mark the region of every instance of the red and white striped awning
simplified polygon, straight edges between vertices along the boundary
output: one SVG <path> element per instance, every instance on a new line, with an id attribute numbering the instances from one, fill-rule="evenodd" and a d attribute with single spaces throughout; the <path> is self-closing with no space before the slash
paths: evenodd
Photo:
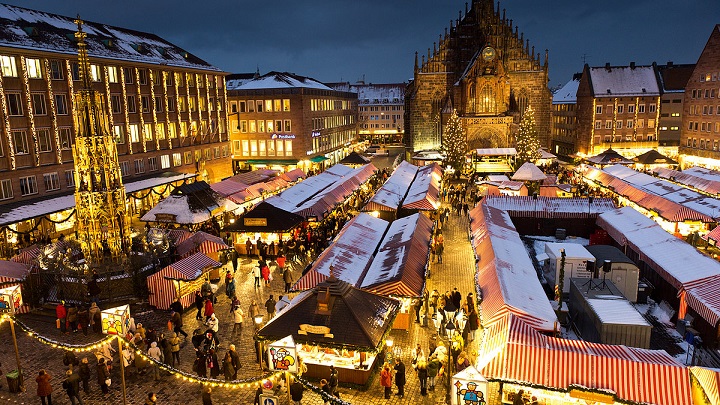
<path id="1" fill-rule="evenodd" d="M 31 265 L 35 263 L 37 258 L 40 253 L 40 249 L 37 245 L 33 245 L 24 249 L 20 253 L 10 259 L 12 260 L 10 261 Z"/>
<path id="2" fill-rule="evenodd" d="M 200 231 L 196 233 L 181 243 L 177 245 L 176 250 L 177 254 L 181 257 L 186 257 L 199 252 L 205 254 L 218 252 L 220 250 L 227 249 L 229 248 L 222 239 L 216 236 Z"/>
<path id="3" fill-rule="evenodd" d="M 694 366 L 689 368 L 690 373 L 695 377 L 702 388 L 709 401 L 710 405 L 720 405 L 720 370 L 716 369 L 710 369 L 702 367 Z"/>
<path id="4" fill-rule="evenodd" d="M 720 320 L 720 275 L 696 281 L 686 287 L 685 291 L 680 291 L 680 295 L 684 294 L 684 303 L 695 311 L 698 315 L 715 328 Z"/>
<path id="5" fill-rule="evenodd" d="M 640 349 L 616 345 L 606 345 L 544 336 L 513 315 L 508 315 L 506 319 L 500 320 L 486 330 L 486 336 L 480 344 L 478 363 L 476 367 L 485 377 L 522 385 L 537 385 L 566 390 L 572 385 L 578 385 L 592 389 L 614 391 L 619 400 L 660 405 L 686 405 L 691 403 L 689 374 L 686 368 L 664 351 Z"/>
<path id="6" fill-rule="evenodd" d="M 294 182 L 298 180 L 306 177 L 306 174 L 300 169 L 297 168 L 282 174 L 279 176 L 290 183 Z"/>
<path id="7" fill-rule="evenodd" d="M 296 282 L 292 287 L 292 291 L 301 291 L 308 290 L 314 288 L 318 284 L 326 280 L 329 276 L 322 274 L 315 270 L 311 269 Z"/>
<path id="8" fill-rule="evenodd" d="M 176 246 L 182 243 L 192 236 L 192 232 L 182 229 L 173 229 L 168 231 L 168 237 Z"/>
<path id="9" fill-rule="evenodd" d="M 222 264 L 208 257 L 202 253 L 196 253 L 192 255 L 174 263 L 168 266 L 159 273 L 161 273 L 165 270 L 169 269 L 177 273 L 163 274 L 162 277 L 169 279 L 183 279 L 189 281 L 196 279 L 203 273 L 203 269 L 210 267 L 220 267 Z"/>
<path id="10" fill-rule="evenodd" d="M 0 260 L 0 283 L 18 283 L 24 280 L 29 273 L 32 265 L 14 261 Z"/>

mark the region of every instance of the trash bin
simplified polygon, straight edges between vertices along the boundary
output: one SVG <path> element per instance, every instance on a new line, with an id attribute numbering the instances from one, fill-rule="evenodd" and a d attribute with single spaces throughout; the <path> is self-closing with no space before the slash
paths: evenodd
<path id="1" fill-rule="evenodd" d="M 18 370 L 12 370 L 6 374 L 7 383 L 9 392 L 16 393 L 21 391 L 22 381 L 22 377 Z"/>

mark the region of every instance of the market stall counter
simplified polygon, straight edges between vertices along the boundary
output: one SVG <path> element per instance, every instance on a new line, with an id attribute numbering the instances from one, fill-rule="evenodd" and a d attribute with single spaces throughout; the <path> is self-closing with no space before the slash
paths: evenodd
<path id="1" fill-rule="evenodd" d="M 340 382 L 364 385 L 368 380 L 378 353 L 384 349 L 385 338 L 389 332 L 400 307 L 399 301 L 358 289 L 332 275 L 312 289 L 299 293 L 279 315 L 272 319 L 255 334 L 255 340 L 262 342 L 273 342 L 291 334 L 297 346 L 298 353 L 308 370 L 306 374 L 311 377 L 326 378 L 331 374 L 329 368 L 332 364 L 338 371 L 338 378 Z"/>

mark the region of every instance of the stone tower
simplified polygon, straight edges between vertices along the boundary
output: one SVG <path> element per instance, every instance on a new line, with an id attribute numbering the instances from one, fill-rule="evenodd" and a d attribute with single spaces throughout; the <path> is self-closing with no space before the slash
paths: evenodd
<path id="1" fill-rule="evenodd" d="M 76 135 L 73 150 L 75 177 L 75 196 L 78 240 L 86 257 L 93 263 L 98 263 L 106 259 L 115 260 L 122 258 L 130 240 L 129 221 L 126 215 L 126 196 L 121 174 L 115 140 L 108 129 L 107 107 L 101 93 L 94 91 L 91 83 L 90 70 L 85 39 L 87 34 L 81 30 L 83 21 L 77 18 L 78 30 L 75 34 L 78 48 L 79 70 L 82 87 L 75 94 L 73 103 Z"/>
<path id="2" fill-rule="evenodd" d="M 542 64 L 541 57 L 512 23 L 505 15 L 505 10 L 495 9 L 492 0 L 473 0 L 469 11 L 467 2 L 465 13 L 460 12 L 459 19 L 450 21 L 450 26 L 421 60 L 415 57 L 414 79 L 406 92 L 406 142 L 413 150 L 438 149 L 441 144 L 443 128 L 453 109 L 457 110 L 467 132 L 469 149 L 497 147 L 513 147 L 515 134 L 522 114 L 529 105 L 533 106 L 541 145 L 547 146 L 550 138 L 552 97 L 548 87 L 548 54 L 546 49 Z"/>

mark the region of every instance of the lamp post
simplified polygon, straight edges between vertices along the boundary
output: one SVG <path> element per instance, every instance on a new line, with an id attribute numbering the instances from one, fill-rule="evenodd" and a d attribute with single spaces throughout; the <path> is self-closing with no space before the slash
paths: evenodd
<path id="1" fill-rule="evenodd" d="M 451 390 L 451 380 L 452 370 L 454 365 L 455 359 L 452 353 L 452 340 L 454 336 L 455 327 L 454 320 L 452 316 L 445 327 L 448 340 L 448 347 L 449 355 L 447 368 L 446 373 L 446 403 L 450 404 Z"/>
<path id="2" fill-rule="evenodd" d="M 256 359 L 259 365 L 261 372 L 263 371 L 263 345 L 261 341 L 257 337 L 261 325 L 263 320 L 263 316 L 259 314 L 254 317 L 255 330 L 256 340 L 256 347 L 255 345 L 256 353 Z"/>
<path id="3" fill-rule="evenodd" d="M 394 342 L 391 338 L 387 338 L 389 339 L 386 339 L 386 362 L 391 364 L 392 360 L 392 348 L 394 344 Z"/>

